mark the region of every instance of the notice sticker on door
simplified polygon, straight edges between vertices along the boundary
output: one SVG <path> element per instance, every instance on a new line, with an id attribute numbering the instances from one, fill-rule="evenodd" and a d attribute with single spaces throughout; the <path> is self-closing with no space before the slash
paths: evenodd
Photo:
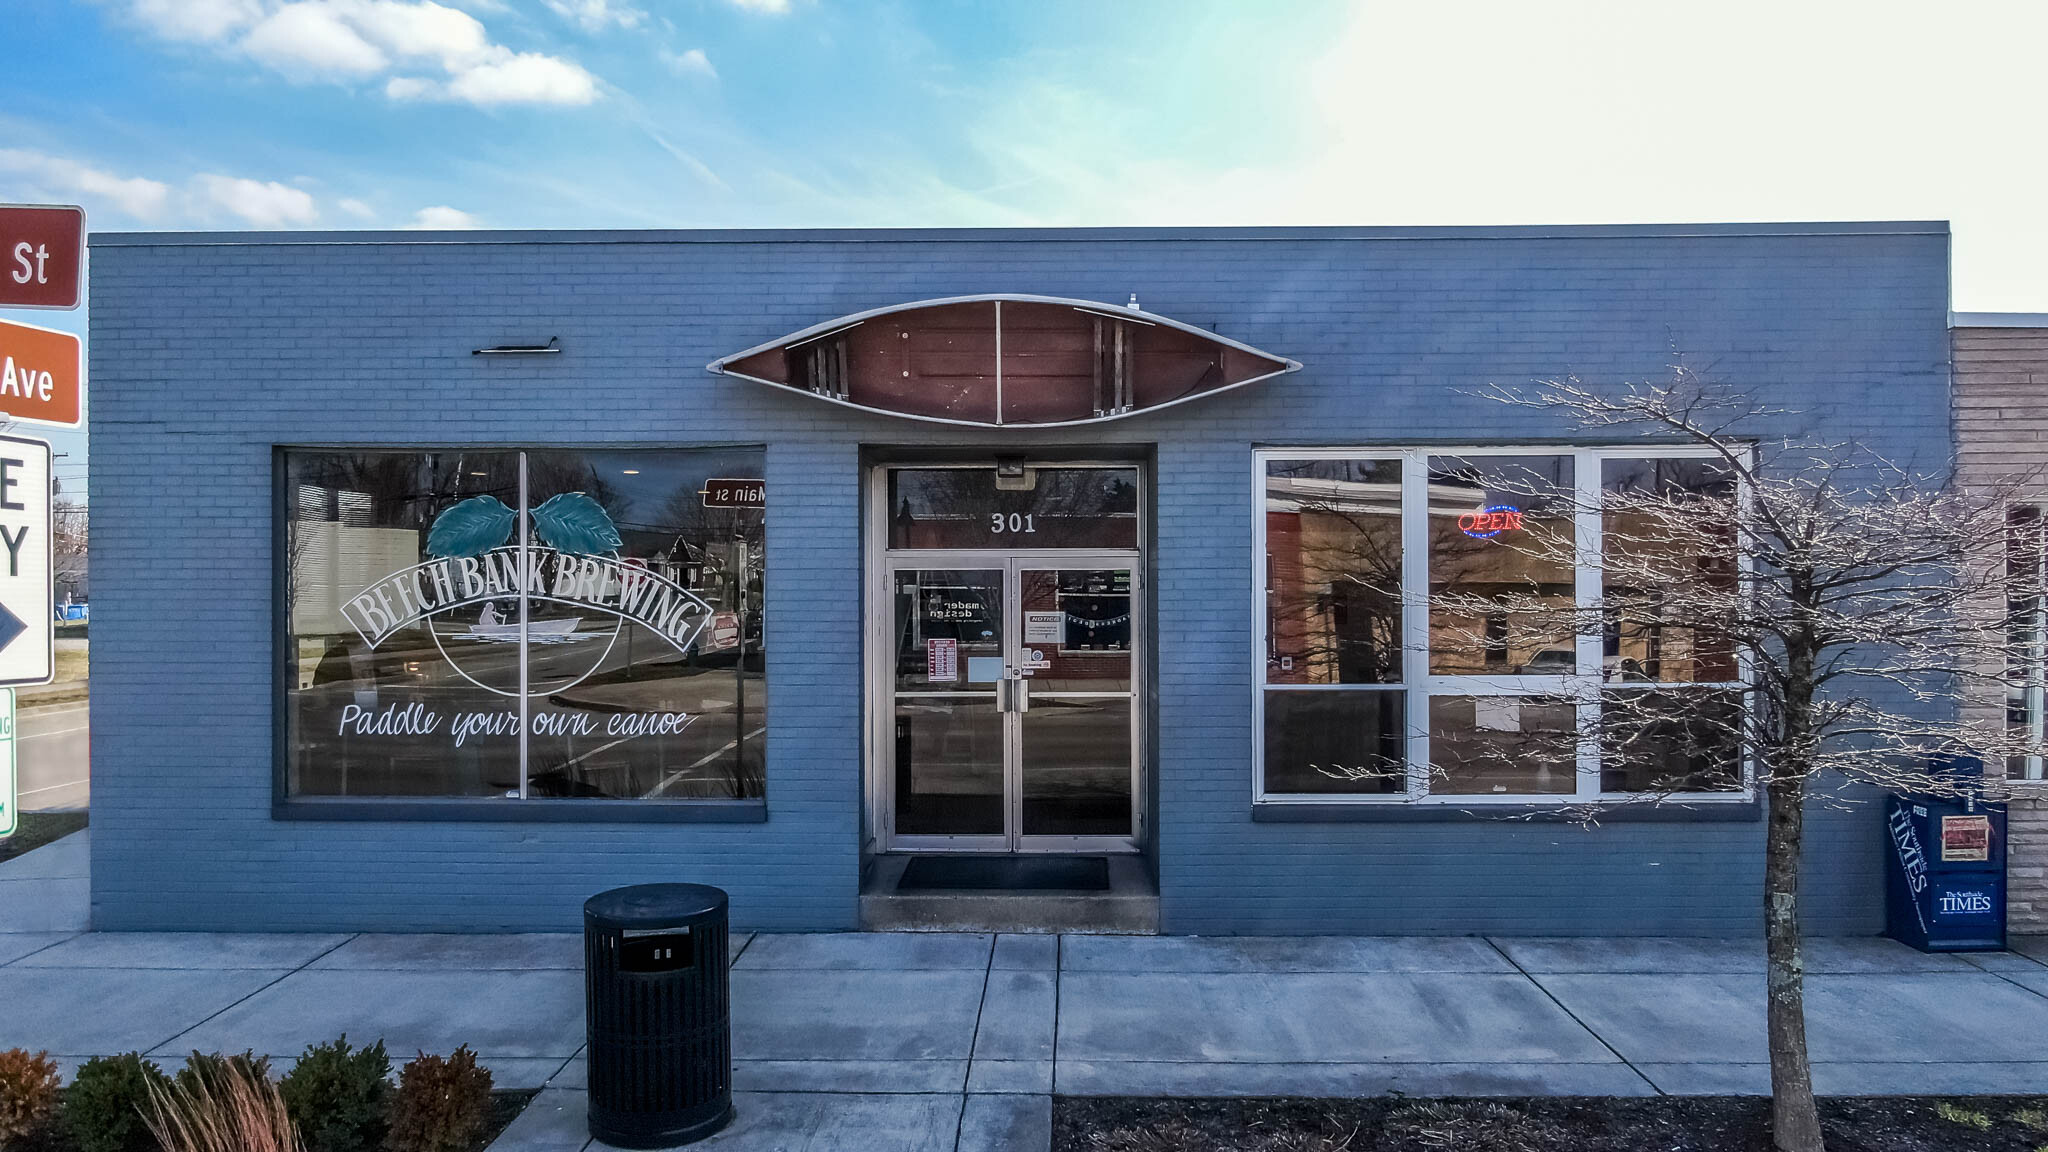
<path id="1" fill-rule="evenodd" d="M 927 639 L 927 681 L 938 683 L 952 683 L 958 681 L 958 661 L 957 656 L 958 640 L 949 638 Z"/>
<path id="2" fill-rule="evenodd" d="M 1029 644 L 1059 644 L 1063 642 L 1065 613 L 1061 611 L 1026 611 L 1024 615 L 1024 643 Z"/>
<path id="3" fill-rule="evenodd" d="M 1941 820 L 1941 859 L 1945 862 L 1988 862 L 1989 856 L 1991 830 L 1989 817 L 1984 815 L 1944 815 Z"/>

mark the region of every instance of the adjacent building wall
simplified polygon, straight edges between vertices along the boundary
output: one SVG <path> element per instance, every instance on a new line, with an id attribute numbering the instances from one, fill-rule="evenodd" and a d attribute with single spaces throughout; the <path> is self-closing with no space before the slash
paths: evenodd
<path id="1" fill-rule="evenodd" d="M 1877 224 L 1680 227 L 745 233 L 95 235 L 91 340 L 95 587 L 94 907 L 101 928 L 569 930 L 584 897 L 610 884 L 684 878 L 728 887 L 741 928 L 842 929 L 856 926 L 862 775 L 859 466 L 862 448 L 941 445 L 971 453 L 1073 444 L 1156 450 L 1154 852 L 1168 932 L 1726 934 L 1757 930 L 1762 832 L 1758 820 L 1567 825 L 1489 821 L 1260 823 L 1252 815 L 1252 450 L 1264 444 L 1523 443 L 1577 438 L 1552 415 L 1502 408 L 1474 391 L 1573 374 L 1595 384 L 1661 378 L 1675 356 L 1798 414 L 1765 434 L 1825 428 L 1906 463 L 1948 461 L 1947 227 Z M 273 446 L 331 444 L 767 444 L 768 821 L 759 824 L 310 822 L 273 819 Z M 1098 427 L 1040 432 L 940 427 L 856 412 L 704 372 L 709 360 L 837 315 L 900 302 L 993 290 L 1126 301 L 1302 361 L 1304 370 L 1248 389 Z M 1820 932 L 1875 932 L 1882 923 L 1880 814 L 1870 805 L 1814 808 L 1809 922 Z M 472 348 L 560 337 L 559 357 L 471 357 Z"/>
<path id="2" fill-rule="evenodd" d="M 1958 476 L 1965 482 L 1987 483 L 2021 478 L 2043 504 L 2048 504 L 2048 376 L 2048 316 L 1965 316 L 1958 316 L 1953 331 L 1953 401 Z M 2011 933 L 2048 932 L 2048 784 L 2015 781 L 2016 792 L 2008 807 L 2008 928 Z M 2003 700 L 1987 705 L 1993 713 L 2003 709 Z"/>

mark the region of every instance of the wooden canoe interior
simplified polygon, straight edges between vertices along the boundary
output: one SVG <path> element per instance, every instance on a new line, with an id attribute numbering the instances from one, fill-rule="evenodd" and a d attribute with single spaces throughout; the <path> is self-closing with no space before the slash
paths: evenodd
<path id="1" fill-rule="evenodd" d="M 1158 406 L 1284 370 L 1286 362 L 1116 308 L 1096 310 L 1040 301 L 975 301 L 924 306 L 879 315 L 799 341 L 783 344 L 725 364 L 726 371 L 888 412 L 993 425 L 1061 423 L 1107 417 Z"/>

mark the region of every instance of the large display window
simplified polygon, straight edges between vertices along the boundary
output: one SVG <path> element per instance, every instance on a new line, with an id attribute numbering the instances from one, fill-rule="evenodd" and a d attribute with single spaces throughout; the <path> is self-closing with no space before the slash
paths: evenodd
<path id="1" fill-rule="evenodd" d="M 288 449 L 281 454 L 280 549 L 284 791 L 287 798 L 733 800 L 763 797 L 767 704 L 762 620 L 765 490 L 761 449 L 538 449 Z"/>
<path id="2" fill-rule="evenodd" d="M 1265 802 L 1565 803 L 1676 794 L 1700 800 L 1749 796 L 1741 748 L 1703 736 L 1736 730 L 1727 713 L 1745 706 L 1744 673 L 1731 643 L 1702 629 L 1697 614 L 1670 611 L 1692 593 L 1733 594 L 1737 570 L 1733 524 L 1666 540 L 1626 522 L 1642 493 L 1732 507 L 1737 485 L 1731 469 L 1705 453 L 1686 450 L 1473 448 L 1461 449 L 1271 449 L 1256 453 L 1258 627 L 1255 799 Z"/>

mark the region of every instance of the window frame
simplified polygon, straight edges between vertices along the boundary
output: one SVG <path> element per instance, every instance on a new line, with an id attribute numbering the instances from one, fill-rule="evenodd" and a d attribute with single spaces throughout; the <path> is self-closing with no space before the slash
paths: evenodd
<path id="1" fill-rule="evenodd" d="M 289 462 L 294 453 L 343 452 L 439 453 L 444 452 L 528 452 L 748 451 L 761 453 L 763 480 L 769 467 L 767 445 L 757 442 L 710 443 L 368 442 L 294 442 L 272 444 L 272 494 L 268 542 L 272 552 L 271 636 L 272 820 L 321 822 L 564 823 L 603 824 L 672 823 L 764 823 L 768 820 L 767 795 L 742 798 L 695 797 L 623 798 L 464 796 L 351 796 L 298 794 L 291 790 L 291 686 L 295 680 L 297 649 L 288 597 L 291 575 L 287 538 L 295 513 Z M 770 514 L 764 507 L 762 522 L 763 544 L 762 635 L 765 643 L 770 607 L 766 546 Z M 762 732 L 764 774 L 767 769 L 770 732 Z M 522 497 L 527 469 L 521 463 Z"/>
<path id="2" fill-rule="evenodd" d="M 1594 446 L 1527 444 L 1456 445 L 1262 446 L 1252 452 L 1251 608 L 1252 800 L 1256 809 L 1331 807 L 1445 809 L 1561 808 L 1572 805 L 1641 803 L 1650 795 L 1669 805 L 1752 806 L 1757 798 L 1753 760 L 1745 747 L 1740 754 L 1741 788 L 1722 791 L 1656 793 L 1603 791 L 1599 737 L 1600 700 L 1604 692 L 1666 689 L 1738 692 L 1744 709 L 1753 708 L 1754 678 L 1749 653 L 1738 649 L 1736 681 L 1609 684 L 1603 680 L 1603 636 L 1597 632 L 1575 637 L 1578 672 L 1567 675 L 1441 675 L 1430 672 L 1428 466 L 1431 457 L 1570 456 L 1573 462 L 1574 531 L 1578 558 L 1573 580 L 1576 603 L 1583 608 L 1599 602 L 1603 586 L 1602 551 L 1604 462 L 1616 459 L 1721 459 L 1717 450 L 1702 446 L 1644 443 Z M 1278 460 L 1399 460 L 1401 468 L 1401 532 L 1402 676 L 1398 683 L 1290 685 L 1267 683 L 1269 560 L 1267 552 L 1267 466 Z M 1265 781 L 1266 695 L 1273 691 L 1404 691 L 1407 792 L 1400 794 L 1268 792 Z M 1429 705 L 1440 696 L 1565 698 L 1576 701 L 1578 724 L 1575 790 L 1569 793 L 1451 794 L 1431 792 Z M 1750 494 L 1738 475 L 1738 502 L 1746 508 Z M 1746 556 L 1737 558 L 1743 572 L 1750 569 Z"/>

